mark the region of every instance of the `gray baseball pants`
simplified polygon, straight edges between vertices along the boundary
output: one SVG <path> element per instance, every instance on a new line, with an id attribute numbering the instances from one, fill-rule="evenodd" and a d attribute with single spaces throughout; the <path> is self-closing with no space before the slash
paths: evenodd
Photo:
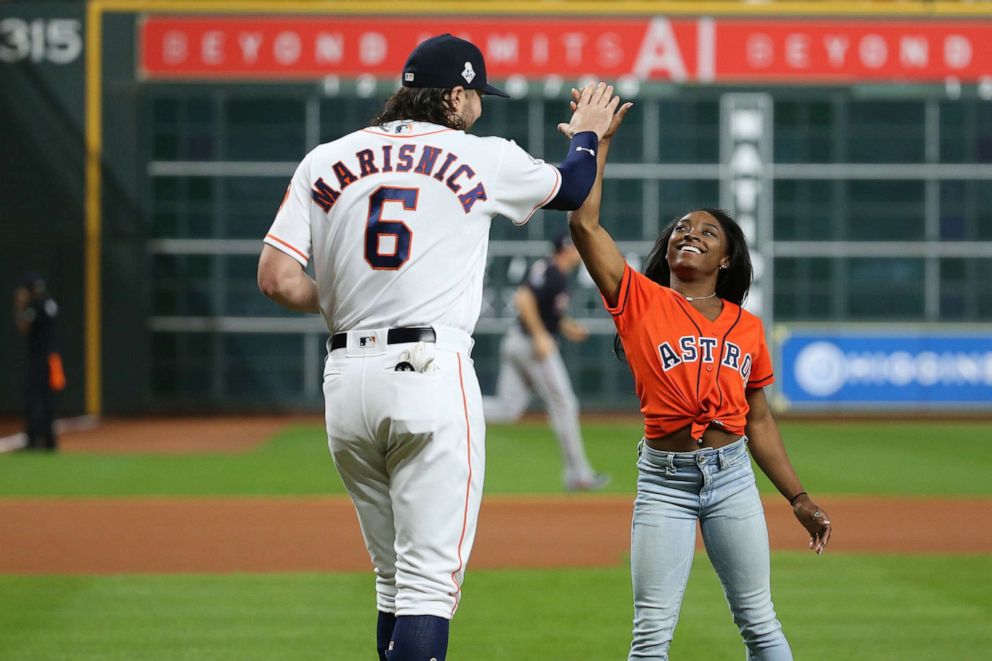
<path id="1" fill-rule="evenodd" d="M 512 422 L 518 420 L 527 408 L 532 393 L 536 394 L 544 401 L 551 425 L 559 442 L 564 470 L 563 480 L 567 484 L 591 479 L 594 473 L 585 452 L 580 429 L 578 400 L 571 385 L 567 370 L 557 348 L 541 362 L 534 359 L 531 339 L 515 324 L 505 335 L 500 345 L 500 368 L 495 396 L 483 397 L 484 416 L 487 422 Z"/>

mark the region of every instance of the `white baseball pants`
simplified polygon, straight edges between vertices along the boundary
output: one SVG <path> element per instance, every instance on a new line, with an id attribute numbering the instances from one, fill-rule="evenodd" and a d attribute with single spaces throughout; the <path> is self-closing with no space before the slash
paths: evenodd
<path id="1" fill-rule="evenodd" d="M 424 345 L 424 352 L 434 360 L 424 372 L 394 370 L 403 352 L 414 348 L 413 344 L 386 345 L 387 329 L 350 331 L 347 346 L 329 353 L 323 374 L 329 448 L 338 471 L 355 505 L 363 536 L 375 570 L 378 609 L 398 615 L 432 615 L 451 619 L 458 606 L 464 572 L 473 546 L 482 493 L 485 458 L 485 427 L 481 394 L 470 353 L 473 341 L 466 333 L 436 326 L 437 342 Z"/>

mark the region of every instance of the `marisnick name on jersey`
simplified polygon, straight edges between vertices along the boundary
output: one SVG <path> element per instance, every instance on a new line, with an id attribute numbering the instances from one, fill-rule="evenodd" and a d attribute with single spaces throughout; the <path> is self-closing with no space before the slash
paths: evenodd
<path id="1" fill-rule="evenodd" d="M 683 363 L 692 363 L 700 360 L 704 363 L 714 363 L 714 350 L 719 344 L 719 339 L 708 337 L 684 336 L 679 339 L 678 345 L 679 351 L 672 347 L 667 341 L 658 346 L 663 369 L 666 372 Z M 743 355 L 739 346 L 729 341 L 724 341 L 723 357 L 719 363 L 740 373 L 745 384 L 747 384 L 752 366 L 752 359 L 750 354 Z"/>
<path id="2" fill-rule="evenodd" d="M 311 191 L 311 198 L 328 214 L 345 188 L 359 180 L 374 175 L 397 172 L 402 173 L 409 172 L 431 178 L 446 184 L 447 188 L 457 197 L 465 213 L 469 213 L 476 202 L 488 199 L 484 184 L 480 181 L 470 188 L 477 173 L 470 165 L 458 162 L 457 155 L 432 146 L 407 143 L 394 150 L 394 145 L 383 145 L 376 150 L 366 149 L 356 152 L 354 161 L 347 164 L 343 161 L 337 161 L 331 168 L 339 187 L 334 188 L 321 177 L 314 182 Z"/>

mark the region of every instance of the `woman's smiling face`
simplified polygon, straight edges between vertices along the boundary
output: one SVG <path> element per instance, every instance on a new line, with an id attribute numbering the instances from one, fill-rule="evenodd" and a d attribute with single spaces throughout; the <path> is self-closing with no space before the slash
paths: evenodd
<path id="1" fill-rule="evenodd" d="M 719 221 L 706 211 L 693 211 L 677 221 L 668 243 L 667 252 L 667 261 L 672 272 L 695 271 L 699 273 L 714 273 L 722 266 L 728 264 L 726 235 Z"/>

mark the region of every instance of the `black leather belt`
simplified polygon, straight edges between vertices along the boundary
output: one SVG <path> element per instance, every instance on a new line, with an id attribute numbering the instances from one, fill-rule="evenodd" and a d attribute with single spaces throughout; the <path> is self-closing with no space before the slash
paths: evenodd
<path id="1" fill-rule="evenodd" d="M 432 343 L 436 341 L 436 333 L 432 327 L 403 327 L 389 329 L 387 333 L 387 344 L 394 344 L 424 342 Z M 347 332 L 343 332 L 332 335 L 330 343 L 330 350 L 334 350 L 347 347 Z"/>

